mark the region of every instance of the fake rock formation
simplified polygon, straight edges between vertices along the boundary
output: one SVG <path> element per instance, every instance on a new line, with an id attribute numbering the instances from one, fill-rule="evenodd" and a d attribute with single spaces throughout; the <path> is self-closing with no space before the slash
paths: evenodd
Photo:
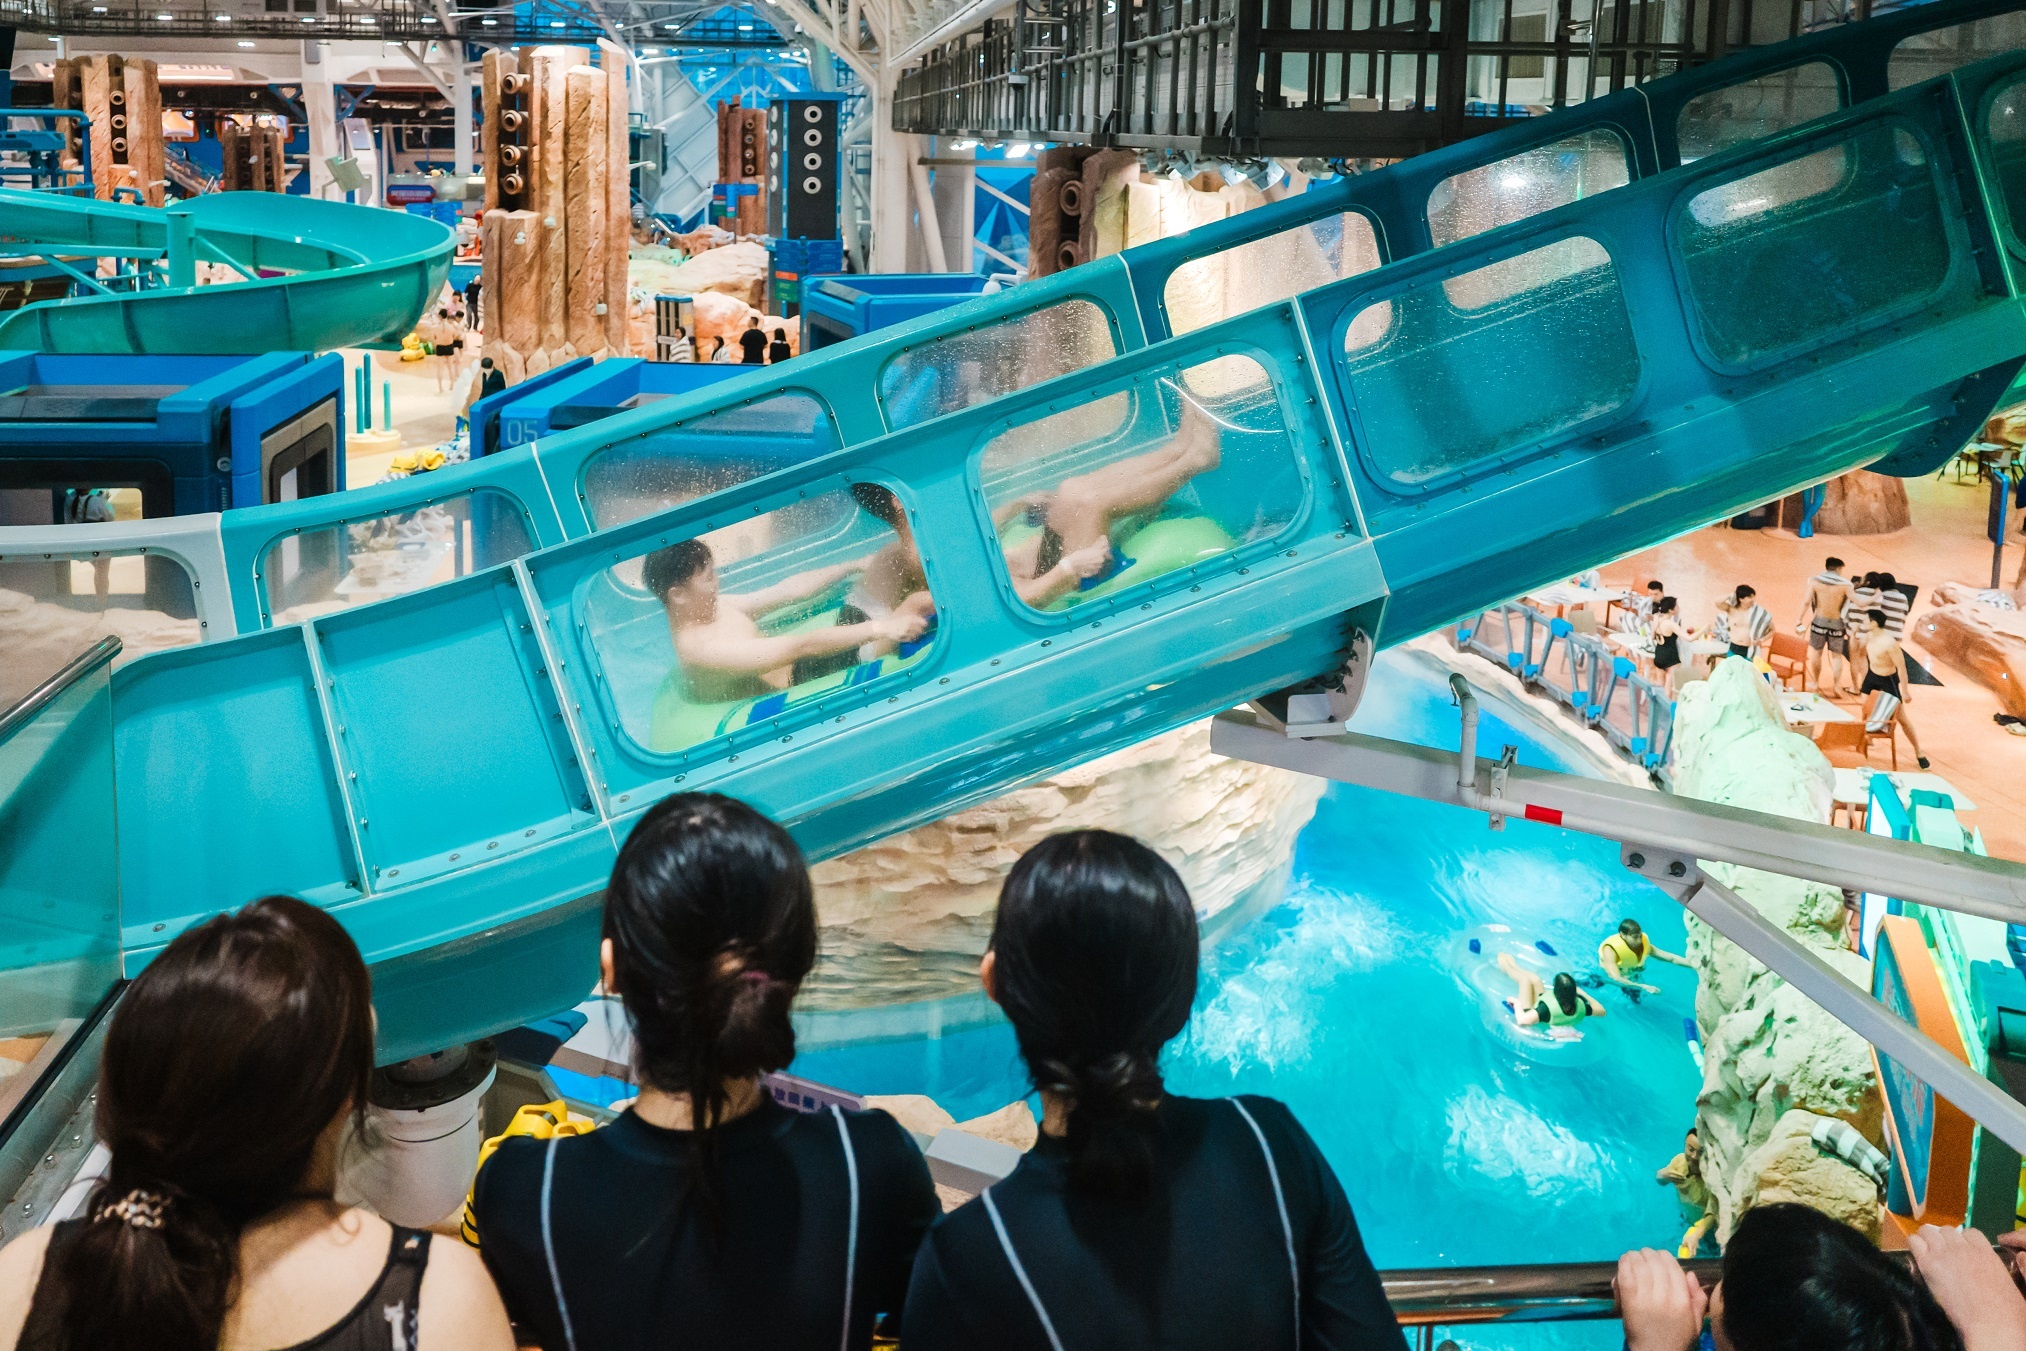
<path id="1" fill-rule="evenodd" d="M 1874 1235 L 1879 1231 L 1875 1188 L 1868 1177 L 1834 1158 L 1802 1163 L 1783 1123 L 1797 1111 L 1847 1120 L 1876 1145 L 1883 1136 L 1875 1072 L 1867 1042 L 1698 919 L 1689 917 L 1688 955 L 1701 976 L 1695 1014 L 1705 1050 L 1705 1078 L 1697 1100 L 1697 1123 L 1703 1144 L 1701 1172 L 1715 1199 L 1718 1239 L 1727 1239 L 1745 1210 L 1760 1200 L 1804 1199 Z M 1785 730 L 1766 682 L 1745 661 L 1721 661 L 1708 680 L 1685 686 L 1675 716 L 1676 790 L 1682 795 L 1806 820 L 1826 821 L 1833 777 L 1825 759 L 1807 738 Z M 1719 863 L 1709 872 L 1856 984 L 1867 983 L 1867 965 L 1843 945 L 1844 905 L 1837 889 Z"/>

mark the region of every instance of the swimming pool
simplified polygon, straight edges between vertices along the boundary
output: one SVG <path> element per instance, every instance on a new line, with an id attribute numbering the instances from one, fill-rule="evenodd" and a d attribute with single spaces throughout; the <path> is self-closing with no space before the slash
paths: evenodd
<path id="1" fill-rule="evenodd" d="M 1680 907 L 1620 867 L 1614 846 L 1519 821 L 1494 834 L 1475 813 L 1337 784 L 1300 838 L 1286 894 L 1270 911 L 1238 921 L 1207 949 L 1195 1016 L 1165 1061 L 1170 1087 L 1192 1095 L 1266 1093 L 1290 1104 L 1338 1171 L 1381 1268 L 1608 1259 L 1633 1246 L 1673 1246 L 1683 1228 L 1672 1188 L 1652 1181 L 1691 1123 L 1699 1077 L 1686 1044 L 1684 1021 L 1692 1015 L 1693 973 L 1661 964 L 1647 976 L 1665 992 L 1634 1005 L 1620 991 L 1598 992 L 1610 1015 L 1592 1031 L 1606 1053 L 1588 1065 L 1535 1064 L 1503 1046 L 1482 1026 L 1477 996 L 1453 967 L 1457 934 L 1496 921 L 1552 944 L 1579 972 L 1593 967 L 1596 944 L 1626 914 L 1639 919 L 1661 948 L 1683 950 Z M 946 1034 L 811 1051 L 797 1059 L 795 1073 L 867 1093 L 929 1093 L 960 1119 L 999 1108 L 1026 1088 L 1009 1029 L 1000 1023 Z M 1406 654 L 1382 658 L 1355 724 L 1359 730 L 1453 749 L 1458 731 L 1443 675 L 1428 659 Z M 1580 772 L 1581 759 L 1485 698 L 1479 745 L 1489 754 L 1511 741 L 1523 763 Z M 1616 1324 L 1461 1332 L 1469 1348 L 1618 1345 Z"/>

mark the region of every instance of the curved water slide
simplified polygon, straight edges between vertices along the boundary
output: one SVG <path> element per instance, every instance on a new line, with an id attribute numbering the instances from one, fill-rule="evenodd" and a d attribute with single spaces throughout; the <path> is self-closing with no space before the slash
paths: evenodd
<path id="1" fill-rule="evenodd" d="M 398 341 L 443 287 L 456 237 L 440 223 L 411 214 L 269 193 L 212 193 L 164 209 L 0 188 L 0 251 L 67 263 L 91 294 L 29 305 L 0 317 L 0 349 L 72 354 L 260 354 L 280 350 L 315 350 Z M 100 257 L 165 266 L 169 285 L 139 290 L 110 288 L 95 273 Z M 196 286 L 195 263 L 219 263 L 241 273 L 242 281 Z"/>
<path id="2" fill-rule="evenodd" d="M 1940 3 L 1729 60 L 1309 194 L 465 467 L 333 498 L 230 512 L 147 542 L 192 568 L 212 642 L 138 659 L 115 675 L 122 942 L 129 969 L 195 918 L 265 891 L 293 891 L 333 908 L 375 963 L 385 1058 L 473 1037 L 573 1003 L 592 984 L 598 890 L 632 821 L 668 791 L 709 788 L 742 796 L 787 821 L 813 857 L 830 855 L 1219 709 L 1340 670 L 1361 633 L 1384 647 L 1512 595 L 1853 467 L 1927 473 L 1973 434 L 2026 360 L 2026 52 L 1998 56 L 1919 83 L 2017 20 L 2005 5 Z M 890 486 L 907 508 L 939 620 L 926 645 L 758 697 L 705 705 L 676 677 L 666 621 L 639 581 L 645 553 L 703 535 L 717 552 L 725 591 L 741 595 L 864 555 L 887 538 L 845 490 L 865 480 Z M 1024 499 L 1067 478 L 1169 449 L 1192 405 L 1217 429 L 1221 455 L 1113 546 L 1132 568 L 1039 610 L 1023 603 L 1008 572 Z M 741 479 L 718 453 L 776 418 L 803 419 L 833 450 Z M 788 624 L 822 625 L 838 598 L 812 593 Z M 1827 69 L 1828 111 L 1790 95 Z"/>

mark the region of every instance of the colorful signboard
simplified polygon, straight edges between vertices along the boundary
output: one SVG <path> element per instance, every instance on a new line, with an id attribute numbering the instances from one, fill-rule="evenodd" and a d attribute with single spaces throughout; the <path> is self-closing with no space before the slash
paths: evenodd
<path id="1" fill-rule="evenodd" d="M 1874 1048 L 1899 1192 L 1909 1205 L 1903 1220 L 1945 1226 L 1960 1225 L 1966 1213 L 1975 1122 L 1905 1068 Z M 1951 1054 L 1969 1063 L 1940 975 L 1918 922 L 1904 916 L 1886 915 L 1879 922 L 1871 992 L 1889 1010 L 1915 1026 Z"/>

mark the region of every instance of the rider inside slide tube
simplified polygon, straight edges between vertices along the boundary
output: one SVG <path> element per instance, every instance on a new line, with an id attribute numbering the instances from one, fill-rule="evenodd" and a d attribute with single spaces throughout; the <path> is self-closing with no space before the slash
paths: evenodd
<path id="1" fill-rule="evenodd" d="M 1661 994 L 1659 986 L 1640 981 L 1646 962 L 1653 959 L 1684 967 L 1693 966 L 1686 958 L 1660 949 L 1645 935 L 1637 920 L 1625 917 L 1621 922 L 1616 933 L 1607 937 L 1599 946 L 1598 959 L 1605 980 L 1635 993 Z"/>
<path id="2" fill-rule="evenodd" d="M 1513 1005 L 1515 1022 L 1521 1026 L 1540 1024 L 1554 1031 L 1574 1028 L 1587 1018 L 1606 1016 L 1606 1008 L 1578 987 L 1574 976 L 1567 972 L 1555 973 L 1551 989 L 1545 986 L 1538 975 L 1521 966 L 1508 955 L 1500 952 L 1498 959 L 1499 968 L 1515 982 L 1516 990 Z"/>

